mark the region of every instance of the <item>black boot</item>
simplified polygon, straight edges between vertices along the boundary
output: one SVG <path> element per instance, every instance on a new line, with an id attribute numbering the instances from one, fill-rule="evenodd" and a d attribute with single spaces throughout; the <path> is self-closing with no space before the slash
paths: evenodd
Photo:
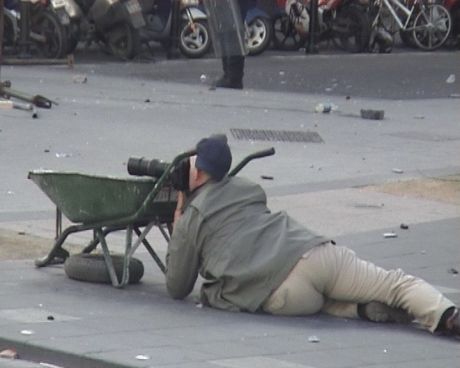
<path id="1" fill-rule="evenodd" d="M 244 62 L 245 61 L 244 56 L 231 56 L 222 58 L 222 63 L 224 72 L 223 76 L 216 81 L 215 87 L 222 88 L 243 89 Z"/>

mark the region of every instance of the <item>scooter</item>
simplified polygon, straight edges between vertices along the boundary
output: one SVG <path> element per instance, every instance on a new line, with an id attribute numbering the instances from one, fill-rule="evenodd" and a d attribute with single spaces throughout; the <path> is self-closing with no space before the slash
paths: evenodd
<path id="1" fill-rule="evenodd" d="M 65 3 L 65 7 L 70 18 L 69 43 L 69 52 L 73 52 L 79 41 L 84 41 L 87 48 L 94 42 L 102 45 L 103 48 L 122 60 L 131 59 L 139 53 L 141 44 L 140 41 L 140 29 L 145 26 L 144 18 L 139 0 L 58 0 Z"/>
<path id="2" fill-rule="evenodd" d="M 65 26 L 61 24 L 60 19 L 47 2 L 36 1 L 23 4 L 16 1 L 5 2 L 4 13 L 4 48 L 15 54 L 19 53 L 21 57 L 40 57 L 54 59 L 63 58 L 67 52 L 67 35 Z M 26 35 L 21 33 L 24 28 Z"/>
<path id="3" fill-rule="evenodd" d="M 211 45 L 211 40 L 207 21 L 207 17 L 204 10 L 200 4 L 199 0 L 181 0 L 179 32 L 178 30 L 178 44 L 180 52 L 185 56 L 191 58 L 199 58 L 203 56 L 208 52 Z M 159 42 L 168 51 L 171 43 L 171 30 L 173 26 L 173 16 L 171 0 L 161 0 L 153 2 L 147 0 L 143 2 L 144 17 L 146 25 L 140 30 L 142 42 L 147 43 L 152 41 Z"/>
<path id="4" fill-rule="evenodd" d="M 271 45 L 272 35 L 272 24 L 270 16 L 262 9 L 257 6 L 248 10 L 245 20 L 246 32 L 246 43 L 247 41 L 248 54 L 252 56 L 258 55 L 264 52 Z"/>

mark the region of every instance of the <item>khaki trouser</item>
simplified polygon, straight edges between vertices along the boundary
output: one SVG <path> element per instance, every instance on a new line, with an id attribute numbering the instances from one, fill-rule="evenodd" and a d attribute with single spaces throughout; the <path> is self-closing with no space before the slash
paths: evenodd
<path id="1" fill-rule="evenodd" d="M 386 270 L 369 262 L 359 259 L 352 250 L 327 243 L 316 247 L 308 251 L 299 261 L 282 284 L 275 290 L 263 305 L 264 311 L 274 314 L 283 315 L 309 315 L 320 311 L 340 317 L 357 318 L 357 304 L 377 301 L 394 308 L 401 308 L 411 315 L 424 327 L 432 332 L 436 329 L 443 312 L 454 304 L 433 287 L 421 279 L 406 274 L 401 270 Z"/>

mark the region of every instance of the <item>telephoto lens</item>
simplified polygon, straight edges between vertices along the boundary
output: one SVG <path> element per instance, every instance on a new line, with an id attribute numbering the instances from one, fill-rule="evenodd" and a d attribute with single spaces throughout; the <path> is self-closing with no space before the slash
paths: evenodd
<path id="1" fill-rule="evenodd" d="M 148 160 L 143 157 L 141 158 L 136 158 L 132 157 L 128 159 L 127 169 L 129 174 L 139 176 L 149 176 L 157 178 L 161 177 L 161 176 L 167 168 L 169 164 L 161 161 L 157 159 Z"/>

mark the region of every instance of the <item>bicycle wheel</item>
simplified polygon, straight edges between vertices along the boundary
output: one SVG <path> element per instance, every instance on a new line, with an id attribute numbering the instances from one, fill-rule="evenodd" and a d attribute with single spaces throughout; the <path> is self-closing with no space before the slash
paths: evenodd
<path id="1" fill-rule="evenodd" d="M 298 50 L 301 46 L 305 44 L 306 39 L 300 35 L 290 21 L 288 14 L 283 14 L 276 17 L 273 21 L 273 39 L 274 47 L 280 50 L 291 51 Z"/>
<path id="2" fill-rule="evenodd" d="M 452 27 L 451 18 L 448 10 L 440 4 L 432 4 L 421 8 L 414 21 L 414 28 L 412 33 L 415 44 L 421 49 L 426 50 L 433 50 L 442 46 L 446 41 L 449 36 Z"/>

